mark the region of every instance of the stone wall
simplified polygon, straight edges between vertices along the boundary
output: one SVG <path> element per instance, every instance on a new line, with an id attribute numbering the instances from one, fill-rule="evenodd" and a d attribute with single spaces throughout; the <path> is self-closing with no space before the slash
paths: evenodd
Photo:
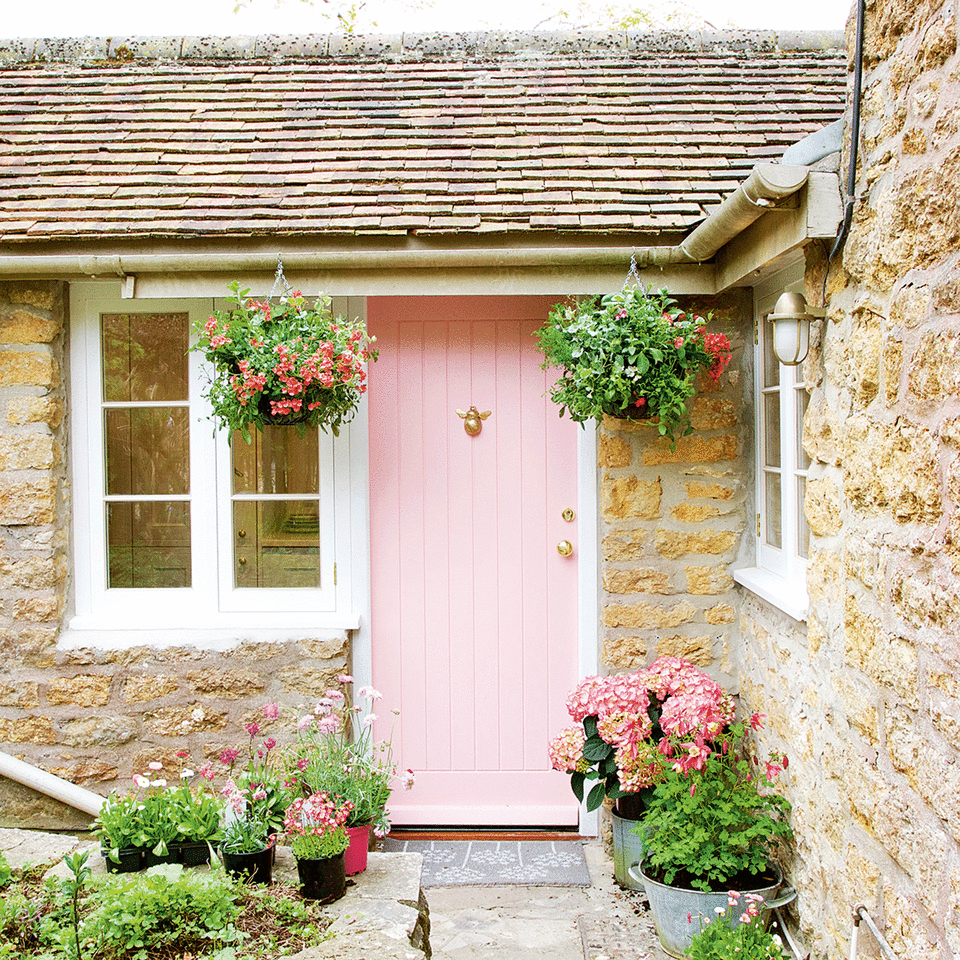
<path id="1" fill-rule="evenodd" d="M 955 5 L 934 0 L 877 0 L 868 6 L 858 199 L 850 236 L 827 274 L 825 327 L 814 343 L 804 371 L 811 398 L 803 436 L 812 464 L 805 508 L 813 534 L 808 578 L 810 611 L 806 627 L 781 618 L 759 601 L 744 602 L 741 689 L 748 707 L 770 715 L 769 746 L 786 749 L 793 761 L 783 782 L 794 805 L 793 820 L 798 836 L 794 871 L 802 930 L 816 957 L 848 955 L 853 907 L 864 903 L 902 960 L 960 957 L 960 381 L 960 196 L 956 189 L 960 152 L 960 76 Z M 807 297 L 821 304 L 826 252 L 808 250 Z M 866 930 L 860 938 L 864 957 L 875 950 Z"/>
<path id="2" fill-rule="evenodd" d="M 652 422 L 605 419 L 599 437 L 599 464 L 601 476 L 601 570 L 602 672 L 618 672 L 642 667 L 661 655 L 681 656 L 709 669 L 731 686 L 730 647 L 738 631 L 736 590 L 730 570 L 744 527 L 747 466 L 742 420 L 744 406 L 742 366 L 745 330 L 752 329 L 752 295 L 742 289 L 717 298 L 699 298 L 681 305 L 702 314 L 714 312 L 713 330 L 727 333 L 734 350 L 733 360 L 717 385 L 702 376 L 692 404 L 692 434 L 678 439 L 673 451 Z"/>
<path id="3" fill-rule="evenodd" d="M 248 739 L 244 726 L 268 699 L 291 707 L 319 696 L 348 663 L 350 643 L 343 632 L 279 642 L 237 638 L 208 649 L 192 644 L 159 648 L 142 646 L 133 631 L 117 649 L 58 646 L 57 642 L 69 602 L 70 496 L 66 464 L 66 287 L 61 283 L 0 281 L 0 659 L 0 749 L 101 794 L 125 784 L 151 760 L 173 763 L 177 749 L 188 748 L 195 759 L 218 755 L 226 746 L 243 747 Z M 89 818 L 0 776 L 0 825 L 76 829 Z"/>

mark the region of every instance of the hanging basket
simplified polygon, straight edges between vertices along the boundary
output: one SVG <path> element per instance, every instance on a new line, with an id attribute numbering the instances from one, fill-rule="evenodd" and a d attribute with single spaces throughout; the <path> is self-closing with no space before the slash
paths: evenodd
<path id="1" fill-rule="evenodd" d="M 274 414 L 271 409 L 271 398 L 262 395 L 258 404 L 258 410 L 265 425 L 293 425 L 307 423 L 311 418 L 311 411 L 304 408 L 299 412 L 283 414 Z"/>

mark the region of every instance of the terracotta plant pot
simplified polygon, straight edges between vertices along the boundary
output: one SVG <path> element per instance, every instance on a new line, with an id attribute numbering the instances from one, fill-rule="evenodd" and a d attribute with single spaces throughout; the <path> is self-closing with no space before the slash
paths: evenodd
<path id="1" fill-rule="evenodd" d="M 345 872 L 347 876 L 352 876 L 363 872 L 367 866 L 367 856 L 369 848 L 370 824 L 364 824 L 345 828 L 350 841 L 350 844 L 344 855 L 345 865 Z"/>
<path id="2" fill-rule="evenodd" d="M 297 866 L 301 887 L 301 893 L 304 898 L 316 900 L 322 903 L 331 903 L 343 897 L 346 890 L 346 881 L 344 853 L 332 857 L 315 859 L 297 859 Z"/>

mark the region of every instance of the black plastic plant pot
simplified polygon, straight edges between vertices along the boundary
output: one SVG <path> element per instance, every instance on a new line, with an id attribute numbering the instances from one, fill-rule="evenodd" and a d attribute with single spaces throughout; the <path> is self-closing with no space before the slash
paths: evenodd
<path id="1" fill-rule="evenodd" d="M 140 847 L 132 847 L 119 850 L 119 862 L 112 859 L 107 849 L 101 848 L 101 854 L 105 859 L 107 873 L 127 873 L 138 872 L 144 869 L 143 859 L 145 850 Z"/>
<path id="2" fill-rule="evenodd" d="M 331 903 L 343 897 L 346 891 L 346 879 L 344 855 L 341 853 L 334 857 L 313 859 L 297 859 L 297 866 L 301 889 L 301 895 L 306 899 L 316 900 L 322 903 Z"/>
<path id="3" fill-rule="evenodd" d="M 224 867 L 228 873 L 241 878 L 248 878 L 252 883 L 269 884 L 272 880 L 273 853 L 271 846 L 251 853 L 236 853 L 221 850 Z"/>
<path id="4" fill-rule="evenodd" d="M 210 849 L 207 843 L 186 842 L 178 844 L 171 845 L 171 851 L 175 853 L 178 862 L 187 867 L 195 867 L 210 863 Z"/>

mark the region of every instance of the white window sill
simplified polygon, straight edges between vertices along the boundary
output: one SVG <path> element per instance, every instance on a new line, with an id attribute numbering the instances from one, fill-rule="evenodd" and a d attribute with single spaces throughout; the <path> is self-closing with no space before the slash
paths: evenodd
<path id="1" fill-rule="evenodd" d="M 267 621 L 260 618 L 219 619 L 215 622 L 194 621 L 188 626 L 150 623 L 141 627 L 129 622 L 106 621 L 100 617 L 73 617 L 58 639 L 58 649 L 65 650 L 93 647 L 99 649 L 113 650 L 139 646 L 162 648 L 185 646 L 211 650 L 229 650 L 243 641 L 266 642 L 285 642 L 318 637 L 334 637 L 359 628 L 360 616 L 337 616 L 290 619 L 278 625 L 277 618 Z"/>
<path id="2" fill-rule="evenodd" d="M 797 581 L 789 581 L 762 568 L 750 567 L 733 571 L 733 580 L 800 623 L 807 620 L 808 598 L 805 578 L 801 578 Z"/>

